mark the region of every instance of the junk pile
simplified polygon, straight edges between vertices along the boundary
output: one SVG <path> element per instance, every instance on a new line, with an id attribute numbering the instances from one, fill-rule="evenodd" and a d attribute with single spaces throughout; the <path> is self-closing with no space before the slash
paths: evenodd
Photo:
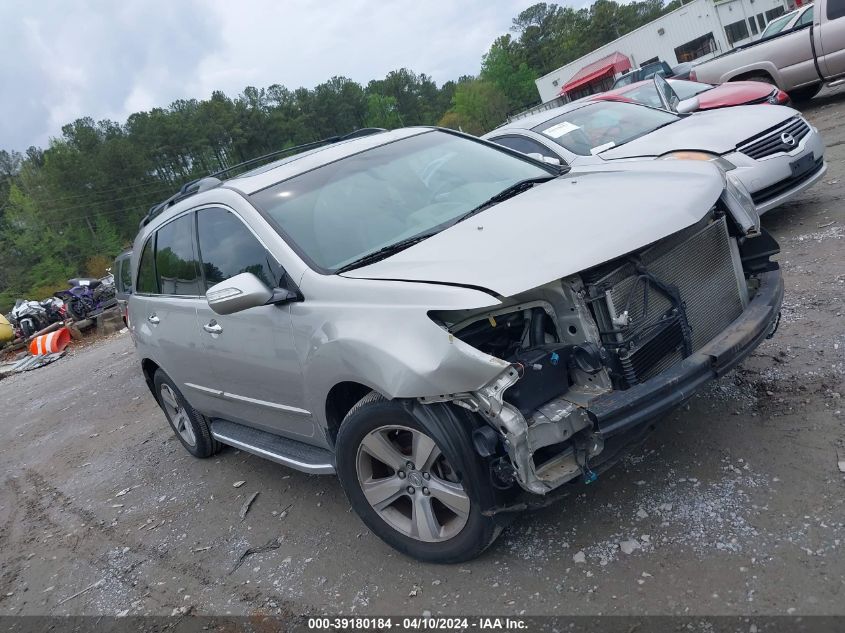
<path id="1" fill-rule="evenodd" d="M 56 292 L 52 297 L 39 301 L 18 299 L 8 316 L 0 315 L 0 352 L 6 353 L 22 351 L 14 356 L 9 355 L 6 362 L 0 361 L 0 378 L 15 373 L 35 369 L 55 361 L 63 356 L 71 339 L 83 339 L 83 331 L 96 326 L 98 334 L 110 334 L 123 329 L 125 325 L 117 302 L 113 277 L 109 269 L 108 274 L 101 278 L 76 277 L 68 281 L 69 289 Z"/>
<path id="2" fill-rule="evenodd" d="M 69 328 L 57 323 L 47 328 L 51 332 L 41 333 L 33 337 L 29 346 L 29 355 L 25 351 L 18 354 L 13 361 L 0 364 L 0 377 L 16 373 L 35 369 L 51 363 L 65 355 L 67 347 L 71 339 L 71 334 Z"/>

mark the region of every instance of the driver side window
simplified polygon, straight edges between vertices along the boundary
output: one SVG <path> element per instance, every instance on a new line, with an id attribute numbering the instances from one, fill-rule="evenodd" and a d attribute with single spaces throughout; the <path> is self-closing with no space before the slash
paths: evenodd
<path id="1" fill-rule="evenodd" d="M 197 216 L 200 258 L 205 280 L 205 290 L 240 273 L 249 272 L 255 275 L 270 288 L 278 287 L 285 272 L 242 221 L 231 212 L 222 208 L 200 209 Z"/>

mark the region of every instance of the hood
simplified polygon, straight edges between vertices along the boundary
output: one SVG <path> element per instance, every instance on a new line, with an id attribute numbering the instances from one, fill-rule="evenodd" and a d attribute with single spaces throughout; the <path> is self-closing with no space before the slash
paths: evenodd
<path id="1" fill-rule="evenodd" d="M 503 296 L 510 296 L 587 269 L 643 247 L 693 224 L 705 216 L 722 193 L 724 182 L 722 172 L 708 162 L 680 161 L 645 161 L 611 165 L 585 167 L 540 185 L 488 209 L 382 261 L 342 274 L 356 278 L 431 282 L 479 287 Z"/>
<path id="2" fill-rule="evenodd" d="M 767 98 L 776 88 L 772 85 L 757 81 L 738 81 L 736 82 L 728 82 L 717 86 L 698 95 L 701 110 L 740 105 Z"/>
<path id="3" fill-rule="evenodd" d="M 628 143 L 601 153 L 603 159 L 614 159 L 659 156 L 669 152 L 680 150 L 699 150 L 722 154 L 734 151 L 737 145 L 743 141 L 781 123 L 798 114 L 795 110 L 781 106 L 767 106 L 751 105 L 695 113 Z"/>

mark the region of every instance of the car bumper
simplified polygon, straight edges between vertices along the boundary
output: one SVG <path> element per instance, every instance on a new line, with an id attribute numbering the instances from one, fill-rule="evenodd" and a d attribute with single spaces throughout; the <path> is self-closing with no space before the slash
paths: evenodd
<path id="1" fill-rule="evenodd" d="M 776 325 L 783 296 L 784 288 L 781 272 L 777 270 L 761 274 L 759 289 L 739 318 L 713 340 L 693 354 L 655 377 L 629 389 L 604 395 L 591 402 L 587 411 L 597 430 L 605 438 L 628 431 L 639 425 L 644 424 L 667 412 L 692 396 L 706 383 L 727 373 L 752 352 L 766 336 L 770 335 Z"/>
<path id="2" fill-rule="evenodd" d="M 766 198 L 758 204 L 755 205 L 759 214 L 762 214 L 785 203 L 813 185 L 824 176 L 828 167 L 827 163 L 823 159 L 819 159 L 820 163 L 809 175 L 795 182 L 795 183 L 776 195 Z"/>
<path id="3" fill-rule="evenodd" d="M 783 153 L 755 160 L 739 152 L 734 152 L 723 157 L 736 166 L 736 170 L 731 172 L 744 184 L 751 194 L 758 212 L 762 214 L 790 200 L 822 178 L 827 169 L 824 159 L 825 146 L 818 132 L 812 128 L 794 151 L 787 154 Z M 817 165 L 808 172 L 797 178 L 793 177 L 792 164 L 809 155 L 814 156 Z"/>

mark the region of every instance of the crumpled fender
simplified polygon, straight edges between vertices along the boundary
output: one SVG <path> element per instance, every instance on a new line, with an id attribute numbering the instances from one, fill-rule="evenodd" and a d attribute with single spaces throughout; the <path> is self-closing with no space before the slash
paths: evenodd
<path id="1" fill-rule="evenodd" d="M 318 284 L 310 285 L 306 274 L 300 286 L 306 301 L 289 304 L 295 348 L 303 368 L 304 400 L 319 422 L 325 422 L 326 396 L 334 385 L 347 381 L 363 384 L 389 398 L 431 397 L 479 389 L 508 366 L 507 362 L 483 353 L 458 339 L 433 322 L 427 312 L 434 310 L 476 309 L 501 304 L 498 300 L 481 290 L 444 285 L 395 281 L 356 280 L 335 276 L 322 276 Z"/>

